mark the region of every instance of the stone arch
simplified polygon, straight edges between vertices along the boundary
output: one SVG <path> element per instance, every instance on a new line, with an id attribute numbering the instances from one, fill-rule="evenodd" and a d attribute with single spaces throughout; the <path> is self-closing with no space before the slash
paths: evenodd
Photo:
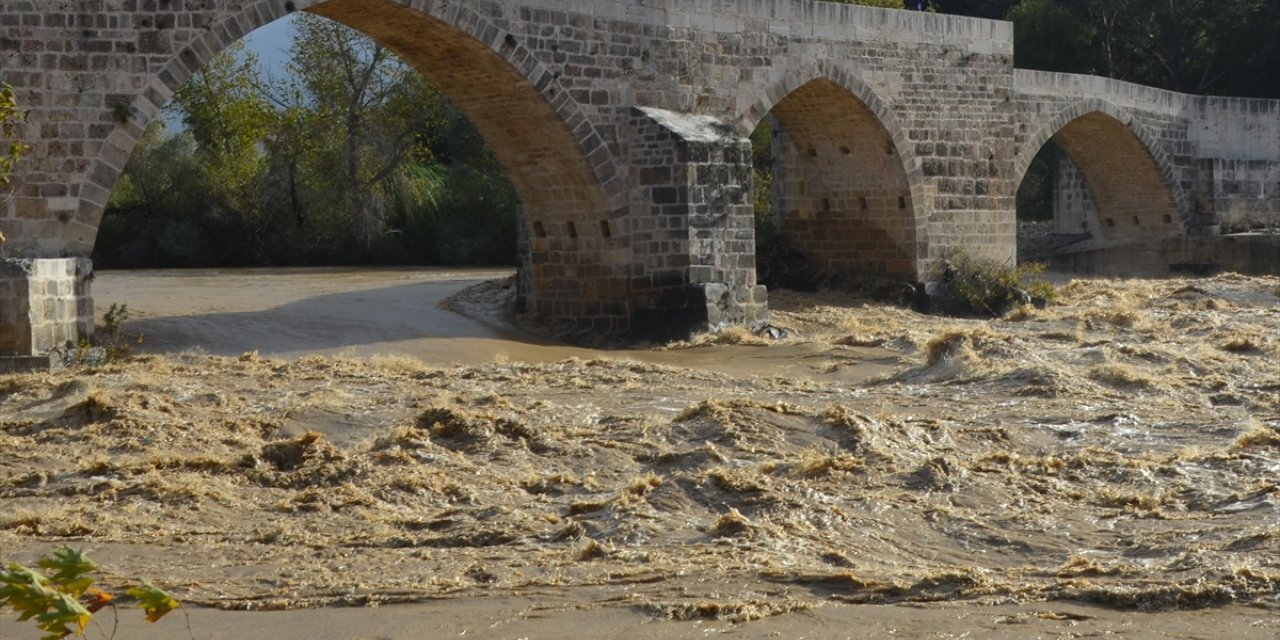
<path id="1" fill-rule="evenodd" d="M 783 230 L 790 240 L 816 260 L 824 273 L 838 279 L 870 276 L 920 277 L 923 260 L 928 256 L 923 173 L 912 146 L 892 111 L 872 88 L 854 74 L 824 60 L 806 73 L 789 73 L 769 89 L 737 121 L 739 131 L 749 134 L 770 113 L 779 123 L 786 139 L 776 171 L 775 204 L 783 215 Z"/>
<path id="2" fill-rule="evenodd" d="M 1182 234 L 1191 222 L 1193 214 L 1185 195 L 1179 187 L 1174 165 L 1156 139 L 1132 114 L 1107 101 L 1095 98 L 1074 103 L 1051 118 L 1020 145 L 1014 163 L 1014 185 L 1020 185 L 1036 154 L 1051 139 L 1057 142 L 1081 171 L 1099 208 L 1097 228 L 1087 229 L 1096 239 L 1149 238 Z"/>
<path id="3" fill-rule="evenodd" d="M 557 78 L 518 38 L 462 3 L 426 0 L 253 0 L 191 42 L 159 69 L 129 107 L 128 118 L 109 135 L 91 166 L 82 189 L 78 219 L 91 234 L 84 242 L 73 241 L 72 252 L 88 253 L 112 188 L 146 126 L 185 82 L 214 56 L 249 33 L 298 9 L 328 17 L 369 35 L 427 76 L 467 115 L 508 172 L 521 199 L 528 246 L 522 251 L 533 291 L 525 291 L 530 303 L 555 297 L 557 308 L 547 314 L 556 317 L 581 315 L 584 307 L 618 295 L 610 269 L 600 268 L 600 254 L 617 248 L 622 224 L 616 219 L 626 214 L 626 190 L 612 152 L 581 107 Z M 598 279 L 583 279 L 575 274 L 582 265 L 591 265 Z"/>

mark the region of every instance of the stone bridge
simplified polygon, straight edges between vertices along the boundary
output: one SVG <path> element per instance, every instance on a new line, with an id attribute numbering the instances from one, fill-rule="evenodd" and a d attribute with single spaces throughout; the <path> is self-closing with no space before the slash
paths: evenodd
<path id="1" fill-rule="evenodd" d="M 1187 96 L 1096 78 L 1014 70 L 1011 23 L 800 0 L 0 0 L 0 81 L 11 83 L 30 114 L 22 136 L 33 150 L 17 169 L 14 193 L 0 207 L 0 257 L 0 353 L 32 355 L 87 333 L 92 323 L 89 256 L 110 191 L 148 123 L 195 71 L 232 42 L 294 10 L 311 11 L 356 28 L 398 53 L 441 88 L 475 124 L 511 177 L 522 201 L 520 298 L 526 308 L 591 331 L 664 337 L 724 323 L 754 323 L 767 317 L 766 293 L 756 282 L 749 133 L 768 116 L 775 125 L 775 208 L 786 235 L 826 273 L 843 277 L 870 275 L 927 281 L 943 258 L 956 251 L 1005 262 L 1016 259 L 1015 193 L 1032 157 L 1051 138 L 1065 148 L 1083 180 L 1082 206 L 1059 225 L 1088 231 L 1097 246 L 1214 232 L 1224 216 L 1275 214 L 1280 197 L 1280 105 L 1272 102 Z"/>

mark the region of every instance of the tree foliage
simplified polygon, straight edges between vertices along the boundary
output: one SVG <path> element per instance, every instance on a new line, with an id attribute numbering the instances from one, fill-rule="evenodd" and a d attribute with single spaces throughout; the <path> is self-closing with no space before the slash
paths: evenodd
<path id="1" fill-rule="evenodd" d="M 1015 48 L 1017 67 L 1100 75 L 1188 93 L 1273 98 L 1280 98 L 1280 40 L 1274 36 L 1280 29 L 1280 1 L 1264 0 L 934 0 L 940 11 L 987 18 L 1008 19 L 1015 23 Z"/>
<path id="2" fill-rule="evenodd" d="M 346 220 L 349 228 L 329 228 L 329 233 L 349 233 L 356 247 L 368 253 L 386 229 L 383 209 L 377 201 L 387 196 L 404 174 L 410 156 L 421 156 L 419 142 L 424 134 L 440 124 L 434 119 L 441 109 L 439 93 L 411 68 L 395 59 L 384 47 L 337 23 L 317 17 L 301 20 L 290 66 L 292 85 L 287 88 L 287 111 L 306 115 L 305 130 L 309 140 L 329 140 L 335 143 L 307 148 L 306 160 L 314 173 L 331 178 L 339 187 L 321 214 L 328 214 L 323 220 L 333 223 L 337 217 Z"/>
<path id="3" fill-rule="evenodd" d="M 1016 65 L 1022 68 L 1099 75 L 1187 93 L 1280 99 L 1280 3 L 1275 0 L 929 0 L 929 10 L 982 18 L 1012 20 L 1015 24 Z M 841 3 L 903 9 L 903 0 L 831 0 Z"/>
<path id="4" fill-rule="evenodd" d="M 274 115 L 258 78 L 256 56 L 238 44 L 216 57 L 175 93 L 173 102 L 195 144 L 195 155 L 207 172 L 207 186 L 217 200 L 217 205 L 242 218 L 252 220 L 257 213 L 253 199 L 254 184 L 264 167 L 266 158 L 261 147 L 261 141 L 270 129 Z"/>
<path id="5" fill-rule="evenodd" d="M 1015 22 L 1015 49 L 1019 66 L 1030 69 L 1053 70 L 1082 69 L 1091 67 L 1095 55 L 1090 42 L 1093 32 L 1086 20 L 1054 0 L 1025 0 L 1011 10 L 1009 18 Z"/>
<path id="6" fill-rule="evenodd" d="M 0 190 L 10 185 L 11 173 L 21 157 L 29 148 L 19 137 L 19 125 L 25 116 L 25 112 L 20 108 L 15 94 L 11 86 L 0 82 Z"/>
<path id="7" fill-rule="evenodd" d="M 114 267 L 401 263 L 514 263 L 516 196 L 502 169 L 463 114 L 425 78 L 370 39 L 327 19 L 305 14 L 295 17 L 297 33 L 286 78 L 269 84 L 260 77 L 254 57 L 240 47 L 224 51 L 178 92 L 168 109 L 185 127 L 175 134 L 158 122 L 149 127 L 118 182 L 101 227 L 94 258 L 101 265 Z"/>
<path id="8" fill-rule="evenodd" d="M 856 4 L 865 6 L 901 9 L 905 6 L 903 0 L 833 0 L 834 2 L 846 4 Z"/>

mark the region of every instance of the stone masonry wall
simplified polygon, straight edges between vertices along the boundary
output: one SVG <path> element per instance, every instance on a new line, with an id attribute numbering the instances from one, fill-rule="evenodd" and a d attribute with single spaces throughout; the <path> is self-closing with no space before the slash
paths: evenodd
<path id="1" fill-rule="evenodd" d="M 1012 178 L 1012 146 L 1004 142 L 1013 128 L 1013 112 L 1009 101 L 1012 66 L 1012 33 L 1007 23 L 825 3 L 813 3 L 798 28 L 777 24 L 788 18 L 783 11 L 776 19 L 746 17 L 736 22 L 742 29 L 732 36 L 723 36 L 713 51 L 724 51 L 724 76 L 736 86 L 739 104 L 734 108 L 741 132 L 748 133 L 765 115 L 817 80 L 843 91 L 845 104 L 861 103 L 890 141 L 879 153 L 893 149 L 895 167 L 877 166 L 855 191 L 880 183 L 876 190 L 900 191 L 888 198 L 889 210 L 871 225 L 869 218 L 846 217 L 845 226 L 832 232 L 858 236 L 847 241 L 863 245 L 856 251 L 834 250 L 845 268 L 897 271 L 900 261 L 883 241 L 871 241 L 879 255 L 867 260 L 868 234 L 883 233 L 901 243 L 910 278 L 928 278 L 941 258 L 956 250 L 1001 261 L 1013 260 L 1016 229 L 1013 207 L 1016 186 Z M 848 192 L 848 185 L 836 185 L 827 199 L 835 211 L 838 200 L 861 197 Z M 772 63 L 761 67 L 751 56 L 762 51 Z M 901 197 L 907 206 L 905 219 L 894 210 Z M 897 166 L 905 174 L 906 186 L 895 185 Z M 808 117 L 819 130 L 824 124 L 820 117 Z M 828 132 L 833 138 L 840 135 L 833 121 Z M 790 165 L 782 170 L 794 175 L 800 167 Z M 820 209 L 824 196 L 811 194 Z M 868 193 L 869 202 L 884 193 Z"/>
<path id="2" fill-rule="evenodd" d="M 1193 99 L 1200 116 L 1192 136 L 1197 152 L 1199 177 L 1197 195 L 1197 208 L 1217 223 L 1225 233 L 1257 228 L 1275 228 L 1280 225 L 1280 101 L 1272 101 L 1231 98 L 1197 98 Z"/>
<path id="3" fill-rule="evenodd" d="M 912 273 L 924 273 L 941 256 L 956 249 L 1003 260 L 1012 259 L 1016 228 L 1012 212 L 1016 187 L 1012 175 L 1012 146 L 1002 140 L 1012 135 L 1012 31 L 1009 23 L 805 0 L 753 0 L 728 4 L 719 0 L 583 1 L 559 4 L 561 11 L 533 1 L 519 15 L 528 25 L 509 25 L 513 32 L 538 34 L 522 43 L 549 68 L 596 122 L 624 122 L 632 105 L 713 117 L 736 126 L 744 136 L 781 100 L 813 79 L 826 79 L 863 103 L 886 128 L 907 174 L 913 240 L 905 249 Z M 607 123 L 599 128 L 607 139 L 614 130 Z"/>
<path id="4" fill-rule="evenodd" d="M 751 150 L 749 141 L 712 118 L 679 114 L 659 109 L 637 108 L 630 128 L 633 138 L 630 144 L 635 203 L 652 203 L 652 207 L 639 206 L 631 219 L 632 248 L 641 274 L 633 283 L 637 304 L 632 319 L 632 332 L 645 337 L 665 339 L 723 325 L 756 324 L 767 320 L 766 288 L 756 285 L 751 184 Z"/>
<path id="5" fill-rule="evenodd" d="M 91 267 L 87 259 L 0 259 L 0 355 L 28 355 L 45 353 L 54 348 L 77 344 L 81 339 L 92 336 L 94 317 L 90 293 Z"/>
<path id="6" fill-rule="evenodd" d="M 506 63 L 536 91 L 493 106 L 492 112 L 517 122 L 533 111 L 528 95 L 540 96 L 571 133 L 585 160 L 562 154 L 559 165 L 581 162 L 590 168 L 523 176 L 520 168 L 539 166 L 536 157 L 515 153 L 528 145 L 500 143 L 516 134 L 494 135 L 498 156 L 506 156 L 526 199 L 544 185 L 574 178 L 560 189 L 571 214 L 555 218 L 549 205 L 543 231 L 567 236 L 569 217 L 582 235 L 623 209 L 625 161 L 617 159 L 632 105 L 712 116 L 741 127 L 758 120 L 795 80 L 834 76 L 861 98 L 872 95 L 876 116 L 896 120 L 889 131 L 900 148 L 922 143 L 907 156 L 917 226 L 933 224 L 941 235 L 931 249 L 922 234 L 912 256 L 924 263 L 948 245 L 968 245 L 980 252 L 1007 253 L 1012 245 L 1012 187 L 999 165 L 1008 162 L 1006 145 L 991 140 L 1011 124 L 1008 95 L 1012 47 L 1008 23 L 799 0 L 754 0 L 730 4 L 717 0 L 480 0 L 463 4 L 441 0 L 296 0 L 209 0 L 197 3 L 157 0 L 0 0 L 0 71 L 33 109 L 31 139 L 40 161 L 27 168 L 12 210 L 0 219 L 0 228 L 28 255 L 86 254 L 95 239 L 97 221 L 115 178 L 146 123 L 190 74 L 220 49 L 247 32 L 285 14 L 287 6 L 318 11 L 370 32 L 439 79 L 461 78 L 449 93 L 497 87 L 514 76 L 494 70 Z M 420 14 L 448 27 L 422 35 Z M 478 127 L 499 130 L 503 118 L 479 116 Z M 597 183 L 607 204 L 571 192 L 596 188 Z M 538 206 L 525 202 L 531 222 L 539 220 Z M 468 115 L 491 113 L 478 101 Z M 535 134 L 535 143 L 561 137 Z M 471 42 L 497 54 L 485 57 Z M 429 70 L 439 61 L 452 70 Z"/>
<path id="7" fill-rule="evenodd" d="M 1280 228 L 1280 162 L 1261 160 L 1245 160 L 1210 158 L 1198 162 L 1199 185 L 1197 191 L 1197 205 L 1200 211 L 1210 212 L 1224 234 L 1263 228 L 1268 229 Z"/>
<path id="8" fill-rule="evenodd" d="M 824 282 L 834 285 L 889 275 L 912 280 L 916 273 L 916 232 L 912 198 L 900 154 L 872 113 L 848 92 L 823 79 L 805 85 L 775 106 L 772 147 L 774 155 L 774 217 L 791 245 L 809 255 Z"/>
<path id="9" fill-rule="evenodd" d="M 1175 237 L 1198 224 L 1189 197 L 1195 176 L 1189 137 L 1190 121 L 1181 115 L 1184 105 L 1177 95 L 1153 90 L 1149 92 L 1130 91 L 1132 85 L 1094 77 L 1019 70 L 1015 72 L 1019 124 L 1016 138 L 1019 181 L 1038 150 L 1051 138 L 1060 144 L 1088 181 L 1097 206 L 1097 223 L 1086 230 L 1094 235 L 1094 243 L 1130 242 L 1137 238 Z"/>
<path id="10" fill-rule="evenodd" d="M 1280 101 L 1191 96 L 1098 77 L 1018 70 L 1014 73 L 1015 99 L 1018 107 L 1017 158 L 1019 177 L 1046 139 L 1059 135 L 1071 122 L 1095 112 L 1115 120 L 1114 134 L 1080 147 L 1077 153 L 1104 158 L 1111 153 L 1114 166 L 1133 166 L 1139 162 L 1154 162 L 1163 181 L 1164 195 L 1147 188 L 1143 201 L 1171 198 L 1176 206 L 1181 227 L 1174 232 L 1195 235 L 1215 233 L 1223 226 L 1266 223 L 1280 196 L 1280 112 Z M 1132 180 L 1120 180 L 1112 168 L 1085 172 L 1096 192 L 1106 189 L 1105 181 L 1116 181 L 1115 190 L 1133 189 Z M 1123 224 L 1129 208 L 1098 203 L 1103 227 L 1108 216 L 1118 225 Z M 1126 154 L 1117 154 L 1120 126 L 1146 147 Z M 1124 236 L 1125 242 L 1156 238 L 1160 235 L 1143 232 Z"/>
<path id="11" fill-rule="evenodd" d="M 1099 228 L 1100 224 L 1098 215 L 1097 204 L 1089 185 L 1080 169 L 1067 156 L 1061 156 L 1058 161 L 1053 203 L 1053 219 L 1055 232 L 1061 234 L 1074 234 L 1089 233 Z"/>

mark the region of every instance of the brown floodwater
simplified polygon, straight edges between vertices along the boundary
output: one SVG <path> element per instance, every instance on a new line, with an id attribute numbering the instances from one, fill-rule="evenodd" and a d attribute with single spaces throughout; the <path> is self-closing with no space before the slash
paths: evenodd
<path id="1" fill-rule="evenodd" d="M 995 320 L 944 319 L 838 294 L 771 293 L 772 323 L 789 334 L 775 341 L 737 330 L 655 348 L 605 351 L 557 345 L 504 322 L 505 272 L 462 270 L 100 272 L 94 290 L 100 309 L 125 302 L 137 357 L 128 362 L 0 378 L 0 548 L 5 558 L 27 561 L 62 543 L 85 548 L 107 568 L 109 584 L 146 576 L 195 606 L 197 637 L 418 637 L 413 621 L 428 615 L 437 632 L 495 637 L 604 637 L 626 627 L 659 639 L 726 633 L 759 637 L 1242 637 L 1275 638 L 1280 578 L 1280 435 L 1280 279 L 1227 275 L 1205 280 L 1079 280 L 1062 286 L 1060 304 Z M 302 632 L 254 636 L 269 619 Z M 0 638 L 20 627 L 0 617 Z"/>

